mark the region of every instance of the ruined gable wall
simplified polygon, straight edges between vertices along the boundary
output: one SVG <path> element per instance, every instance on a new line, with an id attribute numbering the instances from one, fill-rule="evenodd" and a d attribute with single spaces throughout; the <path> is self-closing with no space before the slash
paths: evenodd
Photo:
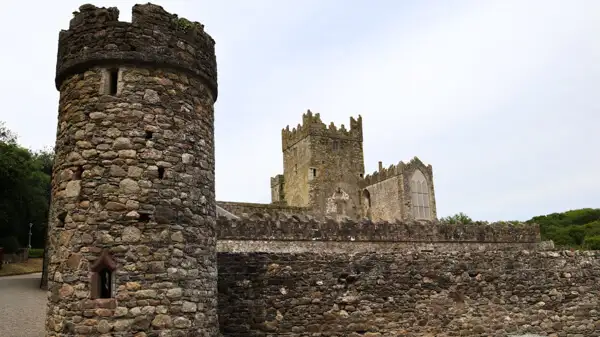
<path id="1" fill-rule="evenodd" d="M 374 221 L 392 221 L 396 219 L 409 220 L 414 219 L 412 212 L 411 183 L 411 179 L 415 170 L 420 170 L 423 174 L 427 182 L 431 220 L 435 220 L 437 215 L 432 165 L 425 165 L 419 158 L 415 157 L 406 163 L 402 161 L 395 165 L 391 165 L 386 168 L 381 167 L 381 162 L 378 171 L 365 176 L 360 182 L 363 195 L 362 204 L 362 212 L 363 216 L 369 216 Z M 365 198 L 365 190 L 369 192 Z M 369 198 L 371 206 L 368 207 Z"/>
<path id="2" fill-rule="evenodd" d="M 362 211 L 364 216 L 374 221 L 380 221 L 400 219 L 404 219 L 402 203 L 402 176 L 397 174 L 392 174 L 381 174 L 381 179 L 374 180 L 371 185 L 365 186 L 363 190 Z M 391 167 L 386 170 L 395 170 L 395 167 Z"/>
<path id="3" fill-rule="evenodd" d="M 512 251 L 455 252 L 422 252 L 337 254 L 316 252 L 294 253 L 218 253 L 220 331 L 227 337 L 246 336 L 309 336 L 317 334 L 325 336 L 507 336 L 515 333 L 560 334 L 567 333 L 584 336 L 599 336 L 600 329 L 600 252 Z"/>

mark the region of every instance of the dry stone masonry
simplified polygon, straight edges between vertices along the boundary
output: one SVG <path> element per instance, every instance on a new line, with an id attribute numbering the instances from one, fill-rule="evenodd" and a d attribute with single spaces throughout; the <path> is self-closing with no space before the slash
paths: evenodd
<path id="1" fill-rule="evenodd" d="M 353 254 L 312 252 L 296 253 L 219 253 L 219 318 L 222 331 L 228 337 L 265 336 L 330 336 L 343 337 L 376 336 L 441 337 L 460 336 L 503 337 L 524 333 L 535 333 L 545 336 L 600 336 L 600 252 L 512 251 L 453 252 L 429 252 L 407 251 L 386 254 L 371 252 Z"/>
<path id="2" fill-rule="evenodd" d="M 60 94 L 55 166 L 53 171 L 49 250 L 47 336 L 216 336 L 218 332 L 217 319 L 217 282 L 214 183 L 214 125 L 213 106 L 217 97 L 217 75 L 214 42 L 201 25 L 165 12 L 159 5 L 134 5 L 131 23 L 118 21 L 119 9 L 82 5 L 71 21 L 69 30 L 61 31 L 59 39 L 56 85 Z"/>

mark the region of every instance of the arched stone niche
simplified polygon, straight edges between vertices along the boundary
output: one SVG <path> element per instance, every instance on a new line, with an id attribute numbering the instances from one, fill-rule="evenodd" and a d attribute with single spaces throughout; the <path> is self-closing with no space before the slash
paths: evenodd
<path id="1" fill-rule="evenodd" d="M 115 282 L 115 273 L 117 265 L 113 259 L 108 249 L 104 249 L 96 261 L 90 266 L 91 274 L 91 285 L 90 290 L 92 299 L 103 299 L 114 298 Z"/>

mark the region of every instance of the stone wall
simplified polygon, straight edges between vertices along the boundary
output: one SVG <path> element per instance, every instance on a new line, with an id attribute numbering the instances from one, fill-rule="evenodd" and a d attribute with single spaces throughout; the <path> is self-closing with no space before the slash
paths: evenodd
<path id="1" fill-rule="evenodd" d="M 435 242 L 458 243 L 540 243 L 540 235 L 539 226 L 526 224 L 513 225 L 501 223 L 487 225 L 483 224 L 448 224 L 435 221 L 431 222 L 406 221 L 388 222 L 355 221 L 350 219 L 340 222 L 330 219 L 323 221 L 319 221 L 311 217 L 294 216 L 290 217 L 283 215 L 276 217 L 265 214 L 252 214 L 237 220 L 232 220 L 221 217 L 217 220 L 217 240 L 253 240 L 276 241 L 312 241 L 369 242 L 413 242 L 430 243 Z"/>
<path id="2" fill-rule="evenodd" d="M 296 207 L 284 205 L 277 203 L 269 204 L 253 203 L 237 202 L 217 201 L 217 205 L 230 212 L 238 216 L 245 214 L 249 215 L 257 213 L 262 214 L 266 214 L 272 216 L 278 216 L 279 214 L 290 215 L 298 214 L 299 215 L 310 215 L 310 209 L 303 207 Z"/>
<path id="3" fill-rule="evenodd" d="M 429 253 L 405 251 L 401 253 L 328 254 L 313 252 L 293 254 L 285 253 L 219 253 L 219 311 L 220 329 L 225 337 L 274 336 L 337 336 L 341 337 L 376 336 L 437 336 L 492 336 L 503 337 L 518 333 L 533 333 L 557 336 L 600 336 L 600 252 L 539 252 L 531 251 L 443 252 Z"/>
<path id="4" fill-rule="evenodd" d="M 284 197 L 288 205 L 296 207 L 309 207 L 309 195 L 308 172 L 310 165 L 310 161 L 311 155 L 309 138 L 304 138 L 283 151 L 284 180 Z"/>

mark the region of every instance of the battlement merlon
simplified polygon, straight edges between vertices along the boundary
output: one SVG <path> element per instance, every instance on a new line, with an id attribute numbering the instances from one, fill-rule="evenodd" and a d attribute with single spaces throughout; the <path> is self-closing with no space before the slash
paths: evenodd
<path id="1" fill-rule="evenodd" d="M 433 173 L 432 165 L 426 165 L 416 156 L 406 163 L 401 160 L 398 164 L 394 165 L 393 164 L 386 168 L 381 165 L 381 161 L 378 171 L 371 174 L 367 174 L 360 182 L 361 189 L 386 180 L 393 177 L 400 175 L 407 170 L 411 171 L 415 168 L 419 168 L 424 170 L 424 174 L 428 175 L 431 177 Z"/>
<path id="2" fill-rule="evenodd" d="M 309 136 L 320 136 L 362 142 L 363 138 L 362 125 L 362 118 L 360 114 L 357 119 L 350 117 L 350 127 L 348 130 L 343 123 L 339 128 L 333 123 L 327 125 L 322 122 L 319 113 L 314 113 L 308 109 L 307 113 L 303 114 L 302 124 L 298 124 L 296 128 L 290 129 L 289 124 L 286 128 L 282 129 L 282 150 L 284 151 L 294 145 L 301 140 Z"/>
<path id="3" fill-rule="evenodd" d="M 161 6 L 149 4 L 132 6 L 132 23 L 118 21 L 119 11 L 116 7 L 100 8 L 90 4 L 80 6 L 78 12 L 74 12 L 69 29 L 60 31 L 55 82 L 58 91 L 65 78 L 77 73 L 82 73 L 94 66 L 130 64 L 134 65 L 170 68 L 198 77 L 208 85 L 216 102 L 217 95 L 217 71 L 215 51 L 215 42 L 210 35 L 205 32 L 202 24 L 188 20 L 166 12 Z"/>
<path id="4" fill-rule="evenodd" d="M 488 223 L 478 222 L 470 224 L 452 224 L 436 221 L 412 221 L 372 222 L 366 219 L 359 221 L 348 219 L 339 221 L 332 218 L 328 218 L 320 220 L 307 215 L 299 215 L 255 213 L 241 215 L 240 219 L 233 220 L 222 217 L 217 218 L 217 240 L 224 240 L 307 241 L 385 242 L 410 242 L 433 243 L 437 242 L 476 243 L 541 243 L 540 227 L 536 224 L 516 223 Z"/>
<path id="5" fill-rule="evenodd" d="M 271 185 L 271 188 L 278 186 L 284 183 L 284 176 L 280 174 L 279 174 L 275 176 L 270 178 Z"/>

